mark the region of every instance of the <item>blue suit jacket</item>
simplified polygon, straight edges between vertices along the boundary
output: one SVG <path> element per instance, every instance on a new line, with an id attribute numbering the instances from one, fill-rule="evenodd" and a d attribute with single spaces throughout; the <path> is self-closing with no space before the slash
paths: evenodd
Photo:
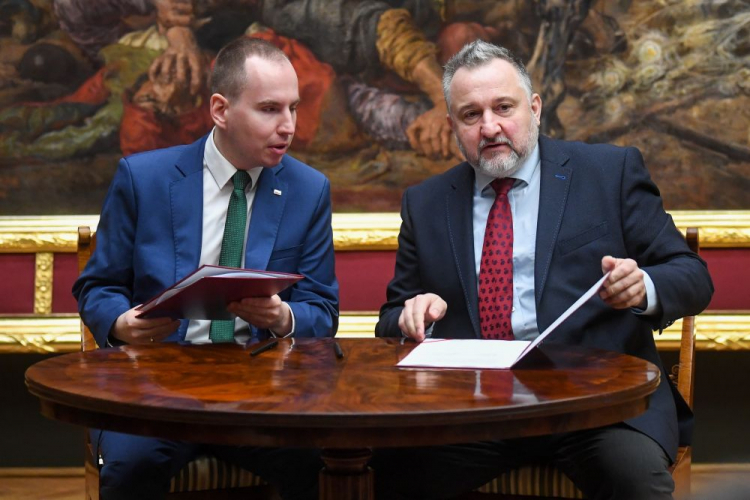
<path id="1" fill-rule="evenodd" d="M 535 256 L 535 294 L 539 332 L 551 324 L 560 314 L 602 276 L 601 260 L 604 255 L 633 259 L 652 277 L 662 309 L 656 318 L 644 318 L 626 310 L 614 310 L 596 297 L 574 314 L 552 334 L 547 342 L 600 348 L 634 355 L 661 366 L 651 329 L 660 329 L 676 319 L 702 311 L 707 305 L 714 290 L 704 262 L 690 250 L 663 207 L 657 187 L 652 183 L 638 149 L 558 141 L 540 136 L 541 185 Z M 475 172 L 467 162 L 406 191 L 402 201 L 402 219 L 395 275 L 388 287 L 386 304 L 382 307 L 376 333 L 380 336 L 401 336 L 397 323 L 404 301 L 420 293 L 436 293 L 449 304 L 445 317 L 434 325 L 433 337 L 480 338 L 472 223 L 472 200 Z M 689 441 L 693 416 L 662 370 L 662 380 L 645 414 L 626 423 L 654 438 L 673 459 L 678 445 Z"/>
<path id="2" fill-rule="evenodd" d="M 121 160 L 105 200 L 97 232 L 97 247 L 84 271 L 75 283 L 73 289 L 82 319 L 91 330 L 100 346 L 105 346 L 109 331 L 119 315 L 159 293 L 195 270 L 201 254 L 203 189 L 203 159 L 206 136 L 192 144 L 132 155 Z M 334 254 L 331 224 L 330 185 L 324 175 L 286 155 L 278 166 L 264 169 L 258 180 L 246 247 L 245 267 L 304 274 L 305 278 L 279 295 L 288 302 L 295 316 L 297 336 L 334 336 L 338 326 L 338 286 L 334 272 Z M 188 321 L 183 320 L 179 329 L 169 340 L 184 340 Z M 250 325 L 253 333 L 263 338 L 269 334 Z"/>

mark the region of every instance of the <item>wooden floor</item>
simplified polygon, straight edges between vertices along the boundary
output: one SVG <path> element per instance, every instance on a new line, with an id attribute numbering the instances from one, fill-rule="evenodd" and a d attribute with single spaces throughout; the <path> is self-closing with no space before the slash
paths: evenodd
<path id="1" fill-rule="evenodd" d="M 82 500 L 84 496 L 83 468 L 17 469 L 0 469 L 0 500 Z M 693 466 L 692 476 L 693 500 L 750 500 L 750 464 L 698 464 Z"/>

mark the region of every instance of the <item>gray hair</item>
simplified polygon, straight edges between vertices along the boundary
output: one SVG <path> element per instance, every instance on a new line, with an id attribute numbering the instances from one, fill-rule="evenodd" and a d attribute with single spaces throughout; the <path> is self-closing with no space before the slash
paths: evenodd
<path id="1" fill-rule="evenodd" d="M 442 83 L 445 100 L 450 111 L 450 87 L 456 72 L 461 68 L 476 68 L 489 63 L 496 59 L 504 60 L 510 63 L 517 71 L 521 84 L 525 91 L 530 103 L 533 93 L 531 79 L 523 63 L 507 49 L 481 40 L 477 40 L 466 45 L 447 62 L 444 68 Z"/>

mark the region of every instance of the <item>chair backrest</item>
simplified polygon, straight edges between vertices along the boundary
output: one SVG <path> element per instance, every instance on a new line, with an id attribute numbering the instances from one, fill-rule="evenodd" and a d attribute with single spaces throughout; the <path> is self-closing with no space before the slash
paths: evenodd
<path id="1" fill-rule="evenodd" d="M 676 378 L 677 388 L 680 393 L 691 408 L 693 407 L 694 380 L 695 368 L 694 360 L 695 356 L 695 316 L 688 316 L 683 318 L 680 350 L 679 353 L 679 365 L 673 369 L 673 374 Z M 699 234 L 698 228 L 691 227 L 687 228 L 686 235 L 687 244 L 692 251 L 698 254 L 700 249 Z"/>
<path id="2" fill-rule="evenodd" d="M 83 271 L 96 246 L 96 233 L 92 232 L 89 226 L 79 226 L 78 231 L 77 250 L 78 270 L 79 274 Z M 97 348 L 97 344 L 93 335 L 87 326 L 81 320 L 81 347 L 83 351 L 93 350 Z"/>

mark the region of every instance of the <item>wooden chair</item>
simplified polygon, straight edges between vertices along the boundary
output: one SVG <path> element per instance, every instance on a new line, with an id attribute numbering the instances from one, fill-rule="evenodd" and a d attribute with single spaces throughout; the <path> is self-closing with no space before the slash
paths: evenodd
<path id="1" fill-rule="evenodd" d="M 497 498 L 507 500 L 576 498 L 580 499 L 585 498 L 582 493 L 565 474 L 548 464 L 525 466 L 505 473 L 473 492 L 461 497 L 464 500 Z M 670 377 L 689 406 L 693 407 L 694 378 L 695 372 L 694 360 L 695 356 L 695 316 L 690 316 L 682 318 L 682 330 L 678 365 L 673 367 Z M 678 500 L 689 499 L 691 494 L 690 486 L 692 446 L 683 446 L 678 449 L 676 460 L 670 469 L 675 483 L 674 498 Z M 685 236 L 689 247 L 694 253 L 699 253 L 699 233 L 697 228 L 688 228 Z"/>
<path id="2" fill-rule="evenodd" d="M 200 456 L 186 465 L 171 481 L 170 492 L 166 498 L 173 500 L 210 500 L 219 499 L 272 500 L 278 498 L 273 488 L 265 483 L 260 477 L 236 466 L 219 460 L 210 456 Z M 89 439 L 88 428 L 85 433 L 85 480 L 86 500 L 99 500 L 99 477 L 98 458 L 94 453 L 94 448 Z M 87 226 L 78 227 L 78 242 L 77 251 L 79 274 L 84 268 L 96 246 L 96 234 Z M 97 345 L 92 333 L 85 324 L 81 321 L 81 345 L 83 351 L 96 349 Z"/>

